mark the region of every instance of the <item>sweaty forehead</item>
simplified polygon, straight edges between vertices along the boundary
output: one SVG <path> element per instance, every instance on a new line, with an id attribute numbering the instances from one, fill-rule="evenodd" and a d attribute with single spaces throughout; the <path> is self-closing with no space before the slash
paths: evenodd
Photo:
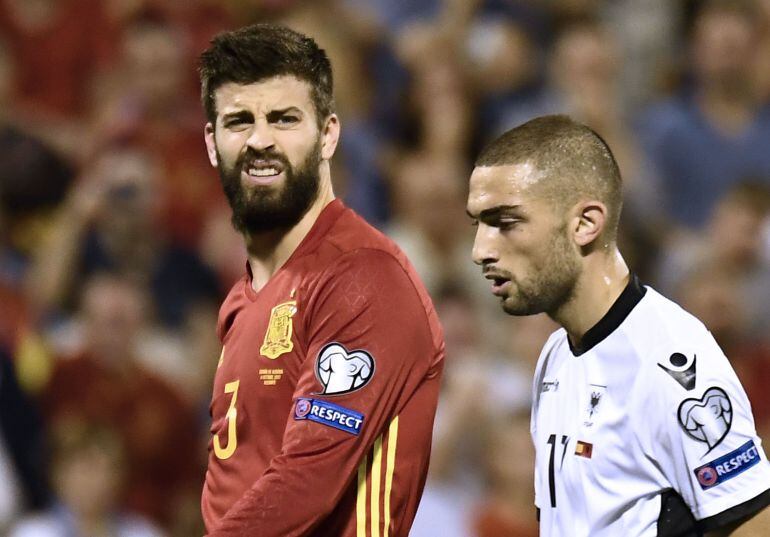
<path id="1" fill-rule="evenodd" d="M 311 86 L 307 82 L 290 75 L 285 75 L 271 78 L 257 82 L 246 84 L 231 82 L 224 83 L 216 89 L 214 95 L 217 110 L 220 115 L 244 109 L 257 112 L 284 109 L 295 107 L 304 112 L 312 112 Z"/>
<path id="2" fill-rule="evenodd" d="M 478 166 L 473 170 L 470 180 L 468 203 L 468 211 L 474 215 L 484 210 L 503 205 L 521 205 L 532 200 L 533 190 L 545 176 L 529 162 L 508 165 L 492 166 Z"/>

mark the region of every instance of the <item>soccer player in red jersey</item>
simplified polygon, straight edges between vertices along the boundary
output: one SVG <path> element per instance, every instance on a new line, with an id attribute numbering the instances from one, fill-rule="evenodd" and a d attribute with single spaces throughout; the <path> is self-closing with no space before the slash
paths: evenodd
<path id="1" fill-rule="evenodd" d="M 313 40 L 284 27 L 262 24 L 218 35 L 201 57 L 202 97 L 208 118 L 205 135 L 209 158 L 218 171 L 233 212 L 233 225 L 244 237 L 248 253 L 247 275 L 235 284 L 221 308 L 218 329 L 223 348 L 214 382 L 209 462 L 202 498 L 203 515 L 209 535 L 379 537 L 408 535 L 425 482 L 444 352 L 441 329 L 429 297 L 402 251 L 333 196 L 329 164 L 339 139 L 340 125 L 333 108 L 331 66 L 325 54 Z"/>

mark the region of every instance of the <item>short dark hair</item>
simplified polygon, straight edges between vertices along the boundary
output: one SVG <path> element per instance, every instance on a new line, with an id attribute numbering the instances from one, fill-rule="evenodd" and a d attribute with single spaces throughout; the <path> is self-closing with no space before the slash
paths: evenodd
<path id="1" fill-rule="evenodd" d="M 490 143 L 482 152 L 475 162 L 475 166 L 502 166 L 528 162 L 545 175 L 547 180 L 542 182 L 545 194 L 563 205 L 574 203 L 582 196 L 591 196 L 605 203 L 609 211 L 606 232 L 608 238 L 615 240 L 622 204 L 622 182 L 619 168 L 610 148 L 603 138 L 591 128 L 575 121 L 566 115 L 550 115 L 536 118 L 506 132 Z"/>
<path id="2" fill-rule="evenodd" d="M 260 23 L 235 30 L 223 32 L 214 37 L 209 47 L 200 56 L 199 74 L 201 79 L 202 101 L 208 121 L 214 123 L 217 115 L 214 93 L 217 88 L 226 83 L 248 84 L 279 76 L 290 75 L 309 83 L 312 89 L 311 96 L 319 126 L 334 111 L 333 94 L 333 81 L 331 64 L 325 52 L 311 38 L 284 26 L 265 23 Z"/>

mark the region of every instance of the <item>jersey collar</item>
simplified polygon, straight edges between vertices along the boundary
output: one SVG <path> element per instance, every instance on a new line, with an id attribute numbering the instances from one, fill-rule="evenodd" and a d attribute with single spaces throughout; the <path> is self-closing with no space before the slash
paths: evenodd
<path id="1" fill-rule="evenodd" d="M 635 274 L 631 274 L 628 284 L 607 312 L 595 325 L 586 332 L 579 344 L 574 347 L 568 337 L 567 339 L 570 349 L 574 356 L 579 356 L 587 352 L 606 338 L 624 321 L 637 304 L 641 301 L 647 290 L 641 283 Z"/>

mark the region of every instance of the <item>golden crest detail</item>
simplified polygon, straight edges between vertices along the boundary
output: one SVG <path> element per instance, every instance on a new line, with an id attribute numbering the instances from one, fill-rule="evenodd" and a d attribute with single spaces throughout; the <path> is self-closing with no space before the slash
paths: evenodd
<path id="1" fill-rule="evenodd" d="M 272 308 L 268 327 L 265 336 L 264 341 L 260 349 L 260 354 L 270 359 L 275 359 L 293 349 L 292 335 L 293 333 L 293 325 L 292 318 L 297 311 L 296 301 L 290 301 L 277 305 Z"/>

